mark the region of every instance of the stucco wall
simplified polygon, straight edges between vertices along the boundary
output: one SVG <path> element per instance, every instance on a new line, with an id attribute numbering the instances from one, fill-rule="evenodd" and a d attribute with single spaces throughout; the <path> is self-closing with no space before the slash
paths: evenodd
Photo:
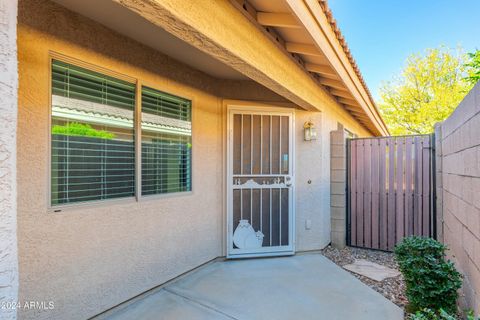
<path id="1" fill-rule="evenodd" d="M 475 309 L 476 313 L 480 313 L 480 163 L 480 83 L 477 83 L 473 90 L 468 94 L 450 117 L 442 123 L 437 131 L 437 137 L 441 142 L 441 187 L 443 204 L 439 203 L 444 209 L 438 213 L 443 212 L 443 240 L 450 248 L 449 254 L 464 275 L 463 295 L 460 300 L 462 306 Z"/>
<path id="2" fill-rule="evenodd" d="M 211 93 L 215 90 L 216 80 L 178 63 L 172 59 L 136 43 L 47 1 L 20 1 L 18 31 L 20 85 L 19 92 L 18 159 L 18 197 L 20 284 L 20 300 L 54 301 L 54 310 L 20 310 L 20 317 L 26 319 L 85 319 L 113 306 L 214 258 L 222 255 L 223 225 L 222 213 L 223 195 L 221 186 L 223 182 L 221 166 L 223 153 L 221 100 Z M 193 100 L 193 193 L 137 203 L 134 199 L 49 213 L 47 206 L 49 95 L 49 50 L 57 52 L 131 76 L 140 78 L 155 87 Z"/>
<path id="3" fill-rule="evenodd" d="M 330 190 L 331 184 L 330 151 L 330 133 L 337 129 L 339 123 L 347 129 L 360 137 L 371 136 L 371 134 L 350 117 L 339 105 L 326 100 L 321 113 L 301 110 L 296 111 L 296 192 L 296 249 L 300 251 L 317 250 L 322 248 L 330 243 L 331 230 L 330 211 L 331 199 Z M 313 141 L 304 141 L 303 124 L 308 121 L 312 121 L 317 129 L 318 139 Z M 310 221 L 311 229 L 306 228 L 307 219 Z"/>
<path id="4" fill-rule="evenodd" d="M 227 81 L 214 78 L 177 62 L 173 59 L 118 34 L 46 0 L 21 0 L 19 6 L 18 45 L 19 49 L 18 189 L 18 234 L 19 240 L 20 300 L 54 301 L 54 310 L 20 310 L 20 317 L 26 319 L 84 319 L 107 309 L 214 258 L 224 255 L 224 176 L 226 116 L 221 99 L 236 99 L 286 102 L 280 96 L 251 81 Z M 49 50 L 140 79 L 159 89 L 193 99 L 193 193 L 180 196 L 143 200 L 137 203 L 132 199 L 94 205 L 88 205 L 56 212 L 49 212 L 47 194 L 48 181 L 49 67 Z M 329 132 L 337 127 L 337 121 L 341 121 L 347 128 L 361 136 L 368 133 L 329 97 L 321 114 L 300 110 L 296 111 L 297 250 L 319 249 L 329 243 Z M 303 142 L 303 123 L 308 120 L 315 122 L 319 130 L 319 140 L 311 142 Z M 310 231 L 304 228 L 306 219 L 313 220 Z"/>
<path id="5" fill-rule="evenodd" d="M 14 0 L 0 2 L 0 125 L 0 252 L 0 319 L 16 319 L 16 309 L 7 303 L 17 302 L 18 286 L 17 236 L 16 185 L 16 143 L 15 145 L 17 118 L 17 89 L 18 83 L 16 41 L 17 1 Z"/>

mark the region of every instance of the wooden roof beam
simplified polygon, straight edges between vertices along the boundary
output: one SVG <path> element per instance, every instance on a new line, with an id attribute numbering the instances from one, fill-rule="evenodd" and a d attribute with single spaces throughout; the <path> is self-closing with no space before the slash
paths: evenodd
<path id="1" fill-rule="evenodd" d="M 364 119 L 369 119 L 367 115 L 363 112 L 359 111 L 348 110 L 350 113 L 357 117 Z"/>
<path id="2" fill-rule="evenodd" d="M 353 107 L 348 105 L 344 105 L 344 108 L 350 111 L 357 112 L 365 113 L 363 109 L 359 107 Z"/>
<path id="3" fill-rule="evenodd" d="M 369 124 L 370 126 L 370 121 L 371 121 L 367 116 L 363 116 L 356 114 L 352 114 L 353 118 L 354 117 L 362 122 L 367 122 L 364 124 Z"/>
<path id="4" fill-rule="evenodd" d="M 298 22 L 292 14 L 286 13 L 275 13 L 261 12 L 257 12 L 257 15 L 256 15 L 258 23 L 263 26 L 277 27 L 290 28 L 302 28 Z"/>
<path id="5" fill-rule="evenodd" d="M 340 97 L 337 98 L 337 99 L 340 103 L 361 108 L 361 107 L 358 103 L 358 102 L 352 99 Z"/>
<path id="6" fill-rule="evenodd" d="M 347 112 L 348 112 L 352 115 L 356 117 L 358 117 L 362 119 L 369 119 L 367 115 L 363 112 L 359 110 L 353 111 L 355 110 L 348 110 L 347 108 Z"/>
<path id="7" fill-rule="evenodd" d="M 330 89 L 330 93 L 335 96 L 341 97 L 349 99 L 353 99 L 352 95 L 347 91 L 346 90 Z"/>
<path id="8" fill-rule="evenodd" d="M 304 44 L 298 43 L 286 42 L 285 46 L 287 51 L 291 53 L 294 53 L 307 55 L 320 57 L 324 57 L 324 56 L 314 45 Z"/>
<path id="9" fill-rule="evenodd" d="M 321 74 L 321 77 L 329 79 L 337 80 L 341 80 L 341 78 L 337 75 L 331 75 L 325 74 Z"/>
<path id="10" fill-rule="evenodd" d="M 338 89 L 345 89 L 345 86 L 343 82 L 335 80 L 329 79 L 320 79 L 320 83 L 323 85 L 333 88 Z"/>
<path id="11" fill-rule="evenodd" d="M 305 66 L 306 69 L 311 72 L 317 73 L 321 75 L 324 75 L 337 76 L 336 72 L 329 66 L 327 65 L 323 65 L 308 63 L 306 63 Z"/>

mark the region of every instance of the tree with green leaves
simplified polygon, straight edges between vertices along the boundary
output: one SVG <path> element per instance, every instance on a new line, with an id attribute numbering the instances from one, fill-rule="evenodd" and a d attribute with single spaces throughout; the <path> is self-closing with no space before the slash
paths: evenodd
<path id="1" fill-rule="evenodd" d="M 461 50 L 454 51 L 445 47 L 433 49 L 427 49 L 424 54 L 414 54 L 409 57 L 400 75 L 383 84 L 380 90 L 381 103 L 380 101 L 379 108 L 392 135 L 417 134 L 425 134 L 433 132 L 433 127 L 435 123 L 445 120 L 453 111 L 472 87 L 471 82 L 465 80 L 467 73 L 466 58 Z"/>
<path id="2" fill-rule="evenodd" d="M 469 61 L 466 63 L 467 71 L 468 76 L 464 79 L 472 84 L 476 84 L 479 80 L 480 82 L 480 50 L 477 49 L 476 51 L 472 53 L 468 53 Z"/>

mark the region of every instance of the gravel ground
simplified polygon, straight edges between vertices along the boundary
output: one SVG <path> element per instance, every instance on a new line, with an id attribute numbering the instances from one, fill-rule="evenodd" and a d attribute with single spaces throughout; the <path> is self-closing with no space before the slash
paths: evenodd
<path id="1" fill-rule="evenodd" d="M 322 250 L 322 254 L 335 263 L 340 266 L 353 263 L 355 259 L 363 259 L 394 269 L 398 270 L 397 262 L 395 262 L 393 253 L 374 250 L 346 247 L 345 249 L 339 250 L 329 246 Z M 387 298 L 400 307 L 404 308 L 408 301 L 404 294 L 405 288 L 405 284 L 401 275 L 394 278 L 388 278 L 380 282 L 365 277 L 352 272 L 351 273 L 360 280 Z"/>

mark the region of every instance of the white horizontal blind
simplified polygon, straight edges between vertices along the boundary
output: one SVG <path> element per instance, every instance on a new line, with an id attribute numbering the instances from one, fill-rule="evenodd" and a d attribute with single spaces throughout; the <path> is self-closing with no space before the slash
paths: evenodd
<path id="1" fill-rule="evenodd" d="M 54 60 L 52 66 L 52 124 L 51 147 L 51 201 L 52 205 L 134 196 L 135 190 L 135 156 L 133 123 L 135 102 L 135 85 L 130 83 L 62 62 Z"/>
<path id="2" fill-rule="evenodd" d="M 191 101 L 149 88 L 142 86 L 142 195 L 148 195 L 187 191 L 191 191 L 191 159 L 192 155 L 191 148 Z"/>

